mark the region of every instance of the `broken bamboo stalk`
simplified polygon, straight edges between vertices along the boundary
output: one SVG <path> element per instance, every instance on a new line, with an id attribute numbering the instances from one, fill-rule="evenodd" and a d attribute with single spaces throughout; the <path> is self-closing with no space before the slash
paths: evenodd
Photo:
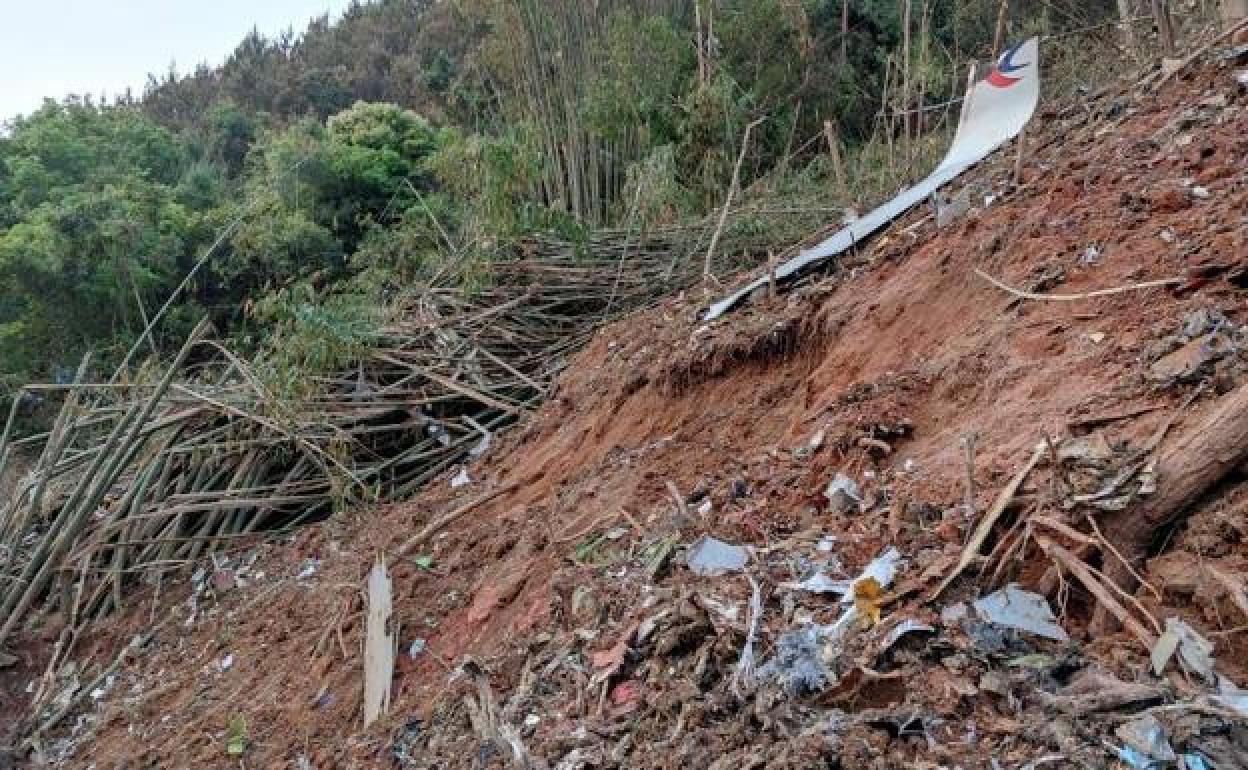
<path id="1" fill-rule="evenodd" d="M 927 601 L 931 602 L 938 598 L 958 576 L 978 558 L 980 550 L 1003 513 L 1009 506 L 1022 484 L 1047 451 L 1044 444 L 1036 446 L 1029 460 L 1000 492 L 993 505 L 983 516 L 963 550 L 957 565 L 935 590 L 928 596 Z"/>
<path id="2" fill-rule="evenodd" d="M 1010 286 L 989 275 L 980 269 L 974 269 L 974 273 L 994 286 L 1017 298 L 1041 301 L 1076 301 L 1116 295 L 1136 291 L 1182 284 L 1184 280 L 1179 278 L 1157 280 L 1074 294 L 1042 294 L 1020 290 Z"/>
<path id="3" fill-rule="evenodd" d="M 746 126 L 743 136 L 741 146 L 731 179 L 725 202 L 721 210 L 719 220 L 706 253 L 703 272 L 703 279 L 713 278 L 713 259 L 727 220 L 734 196 L 739 187 L 740 181 L 740 172 L 749 148 L 750 135 L 755 128 L 766 120 L 765 116 L 756 119 Z"/>

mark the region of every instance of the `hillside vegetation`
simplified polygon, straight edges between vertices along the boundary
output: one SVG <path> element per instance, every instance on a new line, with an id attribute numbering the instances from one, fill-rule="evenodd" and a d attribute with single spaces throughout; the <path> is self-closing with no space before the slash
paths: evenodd
<path id="1" fill-rule="evenodd" d="M 310 335 L 326 344 L 282 347 L 310 370 L 349 364 L 350 339 L 379 323 L 390 298 L 454 261 L 474 285 L 489 281 L 489 263 L 538 231 L 583 246 L 600 227 L 640 229 L 700 219 L 722 204 L 739 155 L 744 196 L 773 202 L 748 224 L 764 235 L 803 212 L 824 222 L 897 186 L 939 150 L 949 130 L 950 109 L 927 109 L 959 93 L 967 61 L 992 55 L 999 8 L 994 0 L 931 0 L 921 3 L 832 0 L 574 0 L 554 4 L 530 0 L 382 0 L 352 5 L 339 20 L 318 19 L 299 35 L 248 36 L 222 66 L 152 77 L 144 94 L 105 105 L 70 97 L 15 121 L 0 142 L 0 399 L 33 380 L 67 380 L 85 350 L 97 351 L 94 367 L 107 376 L 136 342 L 142 352 L 167 353 L 206 314 L 243 349 L 263 351 L 269 340 Z M 1114 19 L 1115 3 L 1067 1 L 1014 7 L 1001 31 L 1009 35 L 1082 29 Z M 170 295 L 174 301 L 146 340 L 143 331 Z"/>

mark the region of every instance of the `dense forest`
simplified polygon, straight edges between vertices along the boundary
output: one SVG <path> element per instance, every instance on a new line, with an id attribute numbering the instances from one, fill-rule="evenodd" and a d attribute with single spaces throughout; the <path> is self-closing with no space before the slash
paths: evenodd
<path id="1" fill-rule="evenodd" d="M 989 58 L 1003 36 L 1096 29 L 1112 40 L 1118 5 L 1111 0 L 1001 3 L 991 0 L 408 0 L 354 3 L 340 19 L 319 18 L 300 34 L 246 37 L 223 65 L 152 77 L 143 95 L 102 104 L 71 96 L 15 120 L 0 139 L 0 401 L 28 381 L 67 379 L 85 350 L 96 350 L 96 366 L 108 373 L 133 344 L 155 354 L 173 347 L 205 314 L 242 349 L 260 350 L 276 337 L 363 335 L 394 293 L 426 279 L 449 259 L 480 263 L 476 280 L 488 280 L 488 264 L 537 231 L 580 243 L 598 228 L 651 226 L 706 217 L 721 204 L 741 158 L 739 185 L 747 195 L 796 196 L 827 208 L 860 205 L 901 182 L 943 141 L 955 113 L 942 106 L 962 90 L 967 60 Z M 327 348 L 304 345 L 307 366 L 339 365 Z M 168 310 L 149 336 L 142 333 L 171 296 Z"/>

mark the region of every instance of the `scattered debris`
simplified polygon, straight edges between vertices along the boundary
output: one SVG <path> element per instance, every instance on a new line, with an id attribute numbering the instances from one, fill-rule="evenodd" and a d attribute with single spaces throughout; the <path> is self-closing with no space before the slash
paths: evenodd
<path id="1" fill-rule="evenodd" d="M 485 455 L 492 446 L 493 438 L 493 434 L 476 420 L 470 416 L 465 416 L 464 420 L 480 433 L 482 437 L 480 441 L 471 448 L 468 453 L 470 458 L 474 459 L 478 459 Z"/>
<path id="2" fill-rule="evenodd" d="M 830 627 L 816 624 L 807 624 L 782 634 L 777 640 L 773 658 L 757 671 L 761 679 L 778 682 L 791 697 L 822 691 L 832 681 L 832 673 L 825 667 L 824 646 L 830 634 Z"/>
<path id="3" fill-rule="evenodd" d="M 1193 259 L 1237 260 L 1245 191 L 1226 182 L 1242 139 L 1232 108 L 1201 107 L 1172 142 L 1149 139 L 1167 116 L 1089 97 L 1092 113 L 1137 126 L 1122 140 L 1065 132 L 1063 142 L 1090 141 L 1087 150 L 1046 158 L 1030 189 L 946 230 L 902 225 L 785 301 L 699 329 L 686 324 L 699 297 L 675 298 L 612 329 L 611 346 L 594 344 L 517 437 L 455 416 L 411 424 L 442 464 L 431 478 L 447 480 L 464 467 L 489 494 L 465 503 L 446 483 L 427 485 L 417 505 L 381 506 L 367 517 L 339 517 L 275 542 L 263 557 L 273 581 L 258 581 L 231 555 L 187 582 L 175 572 L 153 602 L 124 600 L 126 624 L 168 611 L 177 627 L 112 678 L 96 679 L 91 658 L 111 641 L 107 629 L 75 644 L 82 668 L 56 667 L 38 715 L 64 708 L 68 718 L 41 739 L 49 755 L 79 740 L 72 767 L 114 767 L 140 749 L 157 765 L 176 751 L 220 761 L 229 717 L 245 714 L 247 767 L 342 767 L 388 761 L 407 770 L 467 767 L 637 768 L 974 767 L 1125 766 L 1194 770 L 1234 767 L 1248 695 L 1217 675 L 1202 681 L 1202 660 L 1240 682 L 1243 506 L 1236 483 L 1181 503 L 1193 526 L 1164 528 L 1146 552 L 1126 552 L 1118 523 L 1135 521 L 1177 478 L 1161 462 L 1176 445 L 1160 427 L 1202 425 L 1213 404 L 1185 401 L 1198 388 L 1149 376 L 1158 360 L 1212 334 L 1237 346 L 1242 309 L 1225 299 L 1226 313 L 1189 311 L 1235 294 L 1227 283 L 1069 307 L 1017 306 L 959 278 L 981 263 L 1035 292 L 1120 284 L 1191 268 Z M 393 605 L 384 624 L 396 655 L 388 711 L 362 733 L 359 676 L 373 623 L 371 592 L 358 590 L 379 549 L 390 556 Z M 1243 352 L 1229 352 L 1199 366 L 1171 370 L 1218 393 L 1244 380 Z M 1174 87 L 1201 101 L 1236 88 L 1223 70 Z M 1119 549 L 1148 585 L 1121 591 L 1110 577 Z M 1034 437 L 1067 417 L 1070 438 L 1052 437 L 1026 469 Z M 51 611 L 22 623 L 53 640 L 66 619 Z M 198 735 L 162 722 L 180 709 L 214 726 Z M 13 679 L 36 686 L 22 629 Z M 1142 191 L 1172 191 L 1180 208 L 1156 215 Z M 1102 606 L 1126 628 L 1083 630 Z M 1167 635 L 1156 618 L 1179 614 L 1193 625 Z M 293 693 L 294 711 L 270 712 L 271 694 Z M 925 602 L 939 584 L 945 590 L 972 603 Z M 1192 186 L 1210 189 L 1194 225 Z M 665 568 L 684 543 L 690 570 Z M 1167 558 L 1188 573 L 1171 582 L 1160 567 Z M 1155 652 L 1160 681 L 1147 674 L 1141 653 Z M 177 663 L 198 650 L 193 680 Z M 215 675 L 226 651 L 236 657 L 229 675 Z M 742 360 L 758 362 L 742 380 L 732 374 Z M 687 510 L 671 515 L 673 485 Z M 529 388 L 502 400 L 518 406 Z M 152 587 L 144 574 L 126 586 Z"/>
<path id="4" fill-rule="evenodd" d="M 1248 346 L 1248 328 L 1233 323 L 1219 310 L 1206 308 L 1191 312 L 1182 321 L 1178 333 L 1159 342 L 1153 351 L 1149 374 L 1154 381 L 1164 385 L 1197 381 L 1211 373 L 1213 367 L 1223 360 L 1237 355 Z"/>
<path id="5" fill-rule="evenodd" d="M 501 749 L 509 749 L 512 762 L 522 770 L 545 770 L 547 764 L 531 754 L 524 743 L 518 730 L 506 721 L 499 709 L 486 673 L 475 661 L 467 660 L 459 670 L 468 676 L 477 688 L 477 698 L 466 697 L 464 702 L 468 710 L 470 720 L 476 732 L 483 740 L 491 742 Z"/>
<path id="6" fill-rule="evenodd" d="M 983 516 L 962 552 L 958 563 L 941 584 L 931 594 L 928 600 L 933 600 L 940 596 L 959 575 L 975 561 L 984 543 L 988 538 L 998 520 L 1012 501 L 1019 488 L 1027 477 L 1040 461 L 1047 451 L 1047 444 L 1042 443 L 1035 447 L 1029 460 L 1001 491 L 993 505 Z"/>

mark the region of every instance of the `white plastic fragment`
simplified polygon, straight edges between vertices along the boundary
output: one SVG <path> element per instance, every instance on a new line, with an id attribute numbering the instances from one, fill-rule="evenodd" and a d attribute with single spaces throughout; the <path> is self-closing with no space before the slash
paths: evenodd
<path id="1" fill-rule="evenodd" d="M 826 487 L 824 494 L 832 510 L 839 513 L 845 513 L 861 506 L 861 494 L 857 483 L 842 473 L 838 473 Z"/>
<path id="2" fill-rule="evenodd" d="M 854 628 L 859 614 L 858 606 L 854 602 L 854 585 L 872 578 L 883 588 L 891 585 L 902 565 L 902 557 L 898 548 L 890 546 L 867 566 L 856 579 L 845 581 L 833 581 L 820 571 L 801 583 L 782 584 L 787 587 L 821 593 L 841 593 L 844 610 L 834 623 L 827 625 L 807 623 L 788 631 L 777 640 L 775 655 L 759 672 L 760 678 L 778 680 L 792 694 L 822 690 L 832 678 L 827 664 L 842 653 L 842 639 Z"/>
<path id="3" fill-rule="evenodd" d="M 474 459 L 479 458 L 490 450 L 492 443 L 492 434 L 475 420 L 465 415 L 464 419 L 481 434 L 482 438 L 473 448 L 469 450 L 469 455 Z"/>
<path id="4" fill-rule="evenodd" d="M 929 625 L 913 619 L 906 619 L 897 625 L 890 631 L 883 644 L 883 649 L 887 650 L 894 645 L 904 636 L 911 633 L 935 633 L 935 628 Z"/>
<path id="5" fill-rule="evenodd" d="M 1166 618 L 1164 631 L 1151 652 L 1151 660 L 1155 675 L 1161 676 L 1176 650 L 1182 663 L 1189 669 L 1211 682 L 1214 678 L 1213 644 L 1204 638 L 1182 620 L 1176 617 Z"/>
<path id="6" fill-rule="evenodd" d="M 850 588 L 843 599 L 844 603 L 853 603 L 853 586 L 869 578 L 873 578 L 881 588 L 886 588 L 893 582 L 902 564 L 902 554 L 895 546 L 891 546 L 870 562 L 859 576 L 850 584 Z"/>
<path id="7" fill-rule="evenodd" d="M 1218 693 L 1208 697 L 1214 704 L 1222 708 L 1235 712 L 1244 718 L 1248 720 L 1248 690 L 1241 690 L 1224 677 L 1218 677 Z"/>
<path id="8" fill-rule="evenodd" d="M 230 671 L 234 663 L 234 657 L 232 653 L 227 655 L 219 662 L 219 667 L 222 672 Z"/>
<path id="9" fill-rule="evenodd" d="M 1171 659 L 1178 648 L 1179 638 L 1177 633 L 1167 630 L 1156 641 L 1150 653 L 1151 662 L 1154 675 L 1160 677 L 1164 672 Z"/>
<path id="10" fill-rule="evenodd" d="M 887 550 L 867 565 L 859 576 L 852 580 L 832 579 L 824 571 L 818 571 L 802 581 L 791 581 L 780 584 L 782 588 L 804 591 L 817 594 L 833 594 L 842 596 L 845 603 L 853 603 L 853 587 L 857 583 L 868 578 L 874 578 L 882 588 L 892 583 L 901 564 L 901 552 L 891 545 Z"/>
<path id="11" fill-rule="evenodd" d="M 703 577 L 714 577 L 743 570 L 748 560 L 748 551 L 744 547 L 730 544 L 709 536 L 704 536 L 689 547 L 685 562 L 692 572 Z"/>
<path id="12" fill-rule="evenodd" d="M 1010 584 L 999 591 L 975 601 L 973 605 L 980 618 L 992 624 L 1014 629 L 1045 638 L 1064 642 L 1069 640 L 1068 635 L 1057 622 L 1045 598 L 1022 589 L 1015 584 Z"/>
<path id="13" fill-rule="evenodd" d="M 1213 767 L 1202 755 L 1190 752 L 1183 755 L 1183 764 L 1186 770 L 1214 770 Z"/>
<path id="14" fill-rule="evenodd" d="M 942 609 L 941 614 L 942 623 L 952 626 L 968 616 L 969 611 L 965 602 L 958 602 Z"/>
<path id="15" fill-rule="evenodd" d="M 471 479 L 469 475 L 466 467 L 461 467 L 460 471 L 451 479 L 450 486 L 454 489 L 465 486 L 471 483 Z"/>
<path id="16" fill-rule="evenodd" d="M 1156 763 L 1170 763 L 1176 760 L 1177 756 L 1167 737 L 1165 729 L 1155 716 L 1147 714 L 1142 717 L 1119 726 L 1116 731 L 1117 736 L 1130 748 L 1142 755 L 1147 761 L 1146 766 Z"/>
<path id="17" fill-rule="evenodd" d="M 802 581 L 789 581 L 781 584 L 782 588 L 805 591 L 810 593 L 843 595 L 849 590 L 852 584 L 850 580 L 837 580 L 830 578 L 825 572 L 818 571 Z"/>

